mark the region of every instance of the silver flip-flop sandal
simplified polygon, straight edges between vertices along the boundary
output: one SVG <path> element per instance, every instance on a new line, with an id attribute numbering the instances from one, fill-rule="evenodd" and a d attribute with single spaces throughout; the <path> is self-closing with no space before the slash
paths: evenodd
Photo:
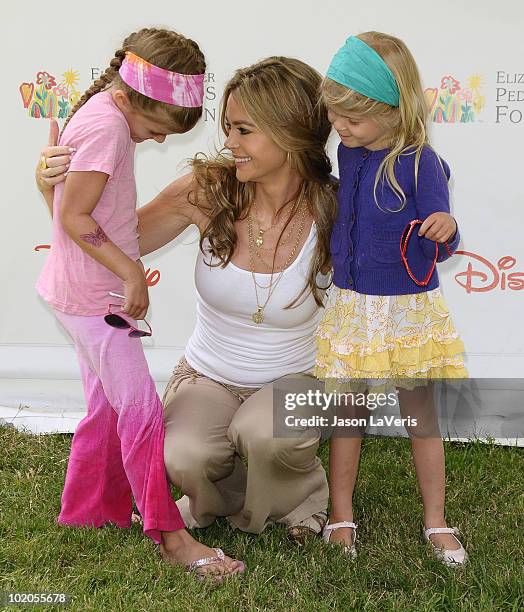
<path id="1" fill-rule="evenodd" d="M 193 573 L 197 580 L 205 580 L 209 578 L 218 583 L 231 576 L 238 574 L 242 574 L 245 570 L 245 565 L 242 561 L 240 567 L 222 574 L 205 573 L 199 572 L 199 568 L 201 568 L 224 561 L 225 555 L 222 549 L 218 548 L 213 548 L 215 556 L 198 559 L 188 564 L 187 569 L 188 573 Z"/>

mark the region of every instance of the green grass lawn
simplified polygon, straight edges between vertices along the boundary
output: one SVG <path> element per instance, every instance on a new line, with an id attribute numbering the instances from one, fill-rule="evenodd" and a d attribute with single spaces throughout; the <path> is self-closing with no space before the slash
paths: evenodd
<path id="1" fill-rule="evenodd" d="M 0 590 L 24 592 L 67 592 L 73 598 L 68 610 L 177 611 L 239 611 L 278 610 L 308 612 L 331 610 L 406 610 L 520 611 L 524 609 L 523 563 L 524 539 L 524 450 L 479 443 L 447 443 L 448 522 L 460 528 L 471 562 L 463 568 L 449 569 L 432 559 L 421 537 L 422 513 L 407 439 L 365 439 L 356 498 L 356 520 L 359 524 L 359 558 L 353 562 L 315 537 L 302 549 L 287 541 L 284 528 L 276 526 L 257 536 L 234 531 L 223 520 L 195 535 L 207 544 L 220 546 L 231 555 L 244 560 L 249 568 L 243 578 L 220 586 L 199 583 L 182 570 L 164 566 L 154 545 L 143 536 L 138 525 L 126 531 L 110 526 L 99 530 L 62 528 L 55 524 L 71 438 L 67 435 L 32 436 L 0 426 Z M 322 446 L 321 455 L 326 463 L 327 446 Z"/>

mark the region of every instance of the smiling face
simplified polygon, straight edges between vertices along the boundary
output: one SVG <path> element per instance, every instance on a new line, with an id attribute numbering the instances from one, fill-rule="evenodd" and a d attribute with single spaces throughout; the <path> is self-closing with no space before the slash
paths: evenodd
<path id="1" fill-rule="evenodd" d="M 371 150 L 379 150 L 387 147 L 391 138 L 391 132 L 383 127 L 372 117 L 361 116 L 359 117 L 348 114 L 344 114 L 338 109 L 336 110 L 332 107 L 328 107 L 328 118 L 332 126 L 338 133 L 343 144 L 349 148 L 360 147 L 365 147 Z"/>
<path id="2" fill-rule="evenodd" d="M 224 146 L 230 150 L 235 160 L 236 168 L 236 177 L 241 182 L 263 182 L 275 180 L 281 173 L 289 171 L 286 153 L 266 134 L 258 128 L 232 93 L 227 100 L 225 116 L 225 125 L 227 137 Z"/>

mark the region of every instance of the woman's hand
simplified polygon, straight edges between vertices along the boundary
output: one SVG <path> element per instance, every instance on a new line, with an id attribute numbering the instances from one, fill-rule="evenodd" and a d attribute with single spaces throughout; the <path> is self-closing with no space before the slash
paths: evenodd
<path id="1" fill-rule="evenodd" d="M 437 242 L 442 243 L 448 242 L 455 234 L 457 230 L 457 225 L 455 220 L 449 213 L 443 212 L 435 212 L 426 218 L 420 227 L 418 235 Z"/>
<path id="2" fill-rule="evenodd" d="M 135 265 L 136 269 L 132 269 L 129 278 L 124 280 L 124 291 L 125 301 L 122 310 L 131 317 L 138 320 L 145 319 L 149 304 L 148 288 L 146 280 L 145 271 L 141 261 L 139 259 Z"/>
<path id="3" fill-rule="evenodd" d="M 38 164 L 35 173 L 36 180 L 39 191 L 43 193 L 51 191 L 52 192 L 55 185 L 65 180 L 65 174 L 68 170 L 71 159 L 71 155 L 75 152 L 74 148 L 62 146 L 56 146 L 59 135 L 59 128 L 56 120 L 51 120 L 48 142 L 47 146 L 42 150 Z"/>

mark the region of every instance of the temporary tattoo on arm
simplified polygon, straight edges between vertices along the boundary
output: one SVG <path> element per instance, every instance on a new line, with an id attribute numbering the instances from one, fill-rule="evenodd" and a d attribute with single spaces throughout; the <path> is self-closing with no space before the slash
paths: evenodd
<path id="1" fill-rule="evenodd" d="M 97 226 L 95 232 L 80 235 L 80 238 L 87 243 L 97 248 L 100 247 L 104 243 L 109 241 L 108 237 L 100 226 Z"/>

